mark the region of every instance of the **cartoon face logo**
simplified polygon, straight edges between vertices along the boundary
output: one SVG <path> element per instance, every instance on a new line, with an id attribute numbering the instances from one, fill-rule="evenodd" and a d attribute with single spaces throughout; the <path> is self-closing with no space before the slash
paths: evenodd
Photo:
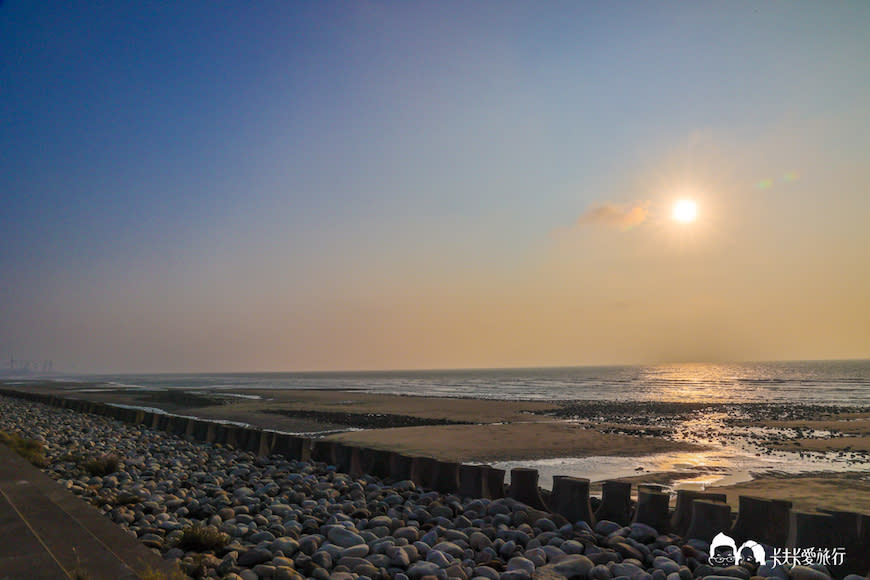
<path id="1" fill-rule="evenodd" d="M 738 559 L 743 562 L 758 564 L 763 564 L 766 560 L 765 550 L 759 543 L 753 540 L 748 540 L 739 547 L 737 553 Z"/>
<path id="2" fill-rule="evenodd" d="M 747 540 L 738 548 L 734 540 L 726 534 L 720 532 L 713 539 L 710 545 L 710 553 L 709 562 L 714 565 L 720 567 L 724 567 L 733 565 L 743 562 L 761 564 L 766 561 L 765 549 L 757 542 L 753 540 Z"/>
<path id="3" fill-rule="evenodd" d="M 713 539 L 710 546 L 710 553 L 709 562 L 714 565 L 722 567 L 736 564 L 738 552 L 735 541 L 730 537 L 725 534 L 720 532 Z"/>

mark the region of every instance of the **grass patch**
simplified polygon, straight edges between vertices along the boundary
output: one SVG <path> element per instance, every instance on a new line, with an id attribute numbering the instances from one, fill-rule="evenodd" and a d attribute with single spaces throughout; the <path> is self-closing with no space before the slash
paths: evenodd
<path id="1" fill-rule="evenodd" d="M 138 576 L 142 580 L 190 580 L 190 576 L 184 573 L 176 563 L 168 573 L 161 570 L 155 569 L 150 566 L 147 566 L 143 569 L 136 572 Z"/>
<path id="2" fill-rule="evenodd" d="M 0 431 L 0 443 L 4 443 L 10 447 L 17 453 L 35 466 L 42 468 L 47 467 L 48 463 L 45 457 L 45 449 L 43 444 L 39 441 L 25 438 L 16 433 L 8 433 L 4 431 Z"/>
<path id="3" fill-rule="evenodd" d="M 116 455 L 104 455 L 99 457 L 88 460 L 83 466 L 90 475 L 102 477 L 108 475 L 117 471 L 121 460 Z"/>
<path id="4" fill-rule="evenodd" d="M 195 524 L 184 529 L 182 535 L 177 544 L 178 547 L 186 551 L 195 551 L 199 552 L 208 551 L 218 551 L 224 548 L 228 544 L 230 539 L 228 535 L 210 526 L 204 526 L 200 524 Z"/>

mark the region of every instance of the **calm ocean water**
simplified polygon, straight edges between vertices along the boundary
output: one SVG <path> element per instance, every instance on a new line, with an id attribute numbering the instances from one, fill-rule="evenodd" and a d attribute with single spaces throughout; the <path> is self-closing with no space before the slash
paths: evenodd
<path id="1" fill-rule="evenodd" d="M 631 366 L 412 371 L 294 373 L 143 374 L 75 376 L 70 378 L 146 388 L 173 388 L 199 390 L 252 388 L 261 389 L 350 389 L 404 395 L 522 400 L 635 400 L 725 402 L 775 402 L 870 405 L 870 360 L 702 364 L 698 363 Z"/>

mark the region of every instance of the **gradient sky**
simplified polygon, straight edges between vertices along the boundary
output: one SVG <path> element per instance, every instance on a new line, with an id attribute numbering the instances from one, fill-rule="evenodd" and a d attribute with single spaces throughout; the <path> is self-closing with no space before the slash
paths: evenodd
<path id="1" fill-rule="evenodd" d="M 38 2 L 5 0 L 0 9 L 0 356 L 54 361 L 56 369 L 99 372 L 308 370 L 572 365 L 677 361 L 869 358 L 870 352 L 870 5 L 866 2 L 204 2 Z M 700 217 L 688 225 L 670 219 L 671 205 L 682 196 L 696 199 Z"/>

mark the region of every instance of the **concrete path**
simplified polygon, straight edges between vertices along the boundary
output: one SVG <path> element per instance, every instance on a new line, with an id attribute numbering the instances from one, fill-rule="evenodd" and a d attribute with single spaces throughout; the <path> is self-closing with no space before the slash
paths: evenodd
<path id="1" fill-rule="evenodd" d="M 98 580 L 134 579 L 146 569 L 167 571 L 168 567 L 162 559 L 86 502 L 70 493 L 5 445 L 0 444 L 0 580 L 63 580 L 67 579 Z"/>

